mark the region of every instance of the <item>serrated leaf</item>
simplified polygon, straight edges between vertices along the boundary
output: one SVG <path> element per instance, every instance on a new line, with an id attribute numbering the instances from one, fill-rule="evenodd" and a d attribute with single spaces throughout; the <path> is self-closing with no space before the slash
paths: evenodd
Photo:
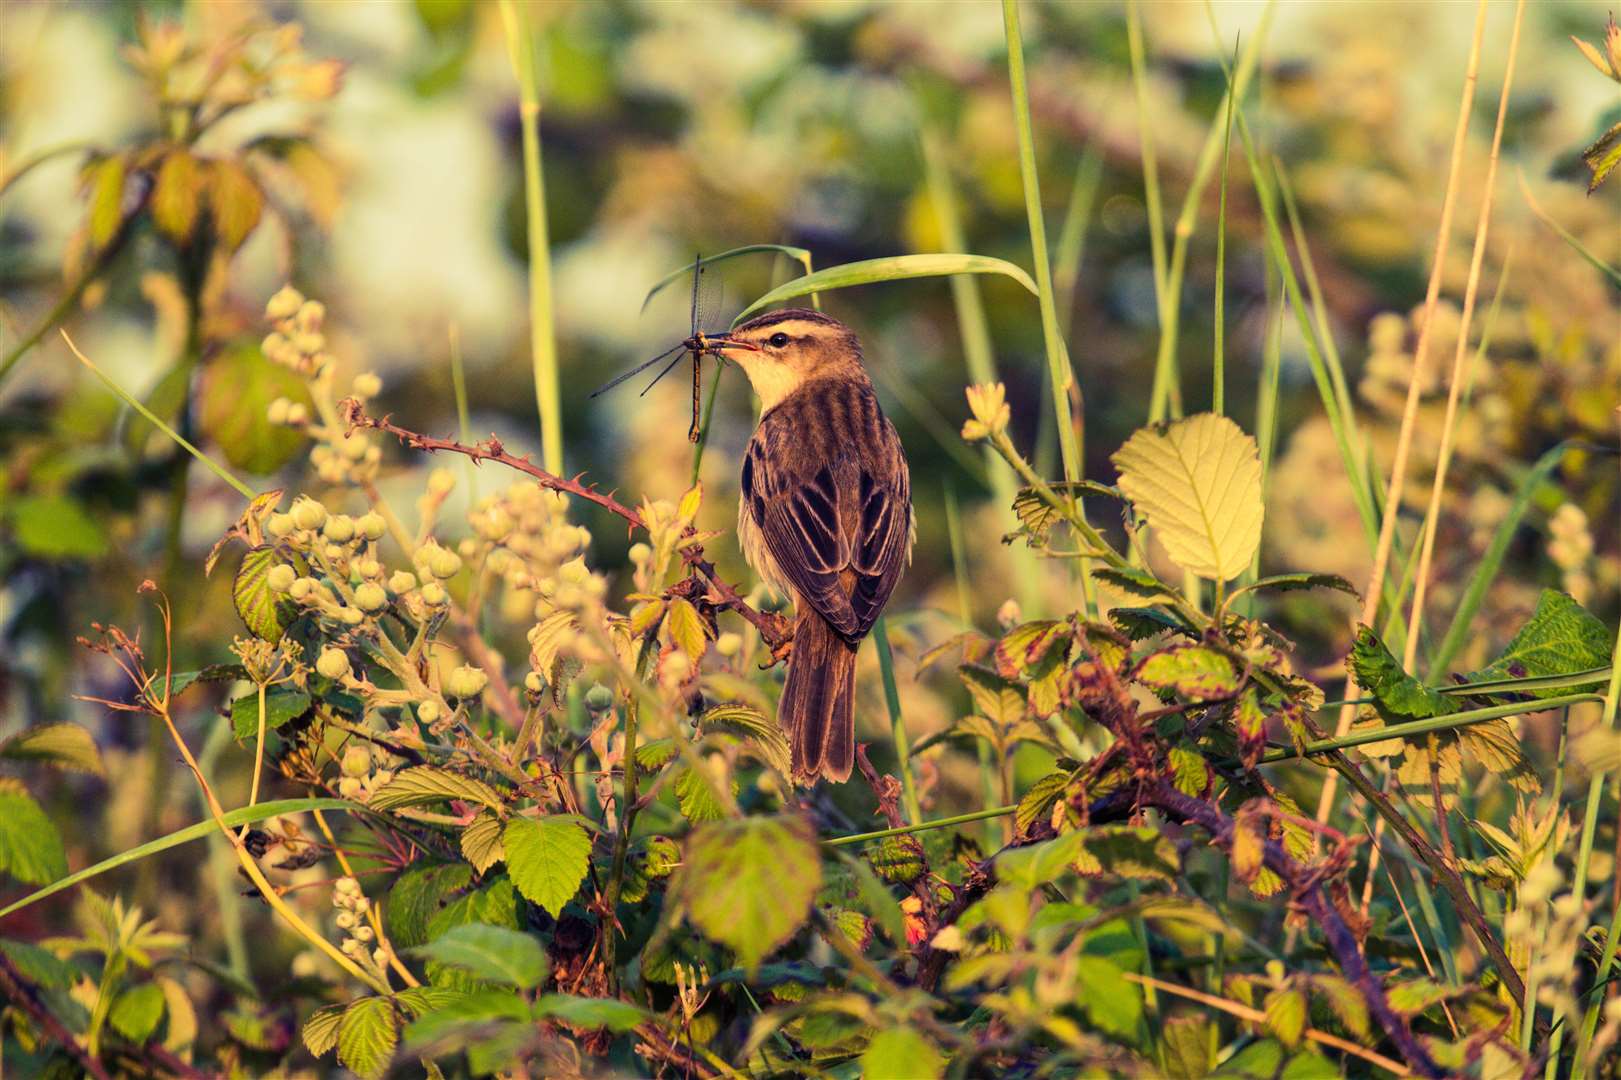
<path id="1" fill-rule="evenodd" d="M 727 732 L 745 740 L 766 763 L 786 777 L 790 770 L 790 754 L 786 737 L 778 723 L 755 706 L 735 702 L 716 705 L 705 712 L 698 722 L 699 731 L 706 734 L 715 731 Z"/>
<path id="2" fill-rule="evenodd" d="M 307 436 L 302 430 L 269 422 L 268 406 L 279 397 L 312 408 L 307 382 L 296 373 L 263 357 L 257 344 L 239 344 L 215 356 L 204 369 L 198 381 L 196 402 L 197 422 L 201 431 L 222 450 L 229 464 L 236 468 L 259 475 L 267 475 L 282 467 L 304 446 Z"/>
<path id="3" fill-rule="evenodd" d="M 1168 757 L 1173 773 L 1173 784 L 1183 793 L 1196 798 L 1203 796 L 1211 777 L 1210 770 L 1203 757 L 1198 753 L 1184 747 L 1172 747 L 1168 752 Z"/>
<path id="4" fill-rule="evenodd" d="M 264 197 L 256 182 L 240 165 L 228 158 L 209 162 L 207 172 L 207 198 L 215 233 L 228 252 L 235 252 L 258 225 L 262 213 Z"/>
<path id="5" fill-rule="evenodd" d="M 353 1002 L 344 1012 L 339 1024 L 336 1042 L 338 1061 L 364 1080 L 376 1080 L 386 1072 L 398 1041 L 399 1027 L 393 1004 L 389 999 L 381 997 L 366 997 Z"/>
<path id="6" fill-rule="evenodd" d="M 915 836 L 903 835 L 882 838 L 867 845 L 864 853 L 873 871 L 885 881 L 894 884 L 910 884 L 922 875 L 927 868 L 924 850 L 920 841 Z"/>
<path id="7" fill-rule="evenodd" d="M 1027 834 L 1032 825 L 1049 817 L 1053 806 L 1068 786 L 1069 774 L 1064 771 L 1056 771 L 1048 774 L 1036 781 L 1020 800 L 1015 813 L 1016 831 L 1021 835 Z"/>
<path id="8" fill-rule="evenodd" d="M 1146 570 L 1135 568 L 1115 568 L 1103 567 L 1092 572 L 1096 578 L 1132 595 L 1150 599 L 1176 595 L 1175 591 Z"/>
<path id="9" fill-rule="evenodd" d="M 820 856 L 809 826 L 800 818 L 758 817 L 711 823 L 697 829 L 689 841 L 681 879 L 681 892 L 693 923 L 711 939 L 734 950 L 743 968 L 751 969 L 790 938 L 805 921 L 822 878 Z"/>
<path id="10" fill-rule="evenodd" d="M 481 804 L 495 810 L 502 808 L 502 796 L 492 787 L 483 781 L 435 766 L 416 766 L 399 771 L 389 782 L 373 794 L 367 805 L 376 810 L 390 810 L 453 799 Z"/>
<path id="11" fill-rule="evenodd" d="M 907 1078 L 911 1080 L 934 1080 L 942 1075 L 945 1060 L 935 1045 L 925 1037 L 909 1027 L 892 1027 L 875 1034 L 860 1058 L 862 1075 L 871 1078 Z"/>
<path id="12" fill-rule="evenodd" d="M 1357 1039 L 1367 1039 L 1370 1033 L 1369 1014 L 1366 1001 L 1355 987 L 1342 977 L 1333 975 L 1313 975 L 1311 982 L 1313 989 L 1328 1005 L 1343 1026 Z"/>
<path id="13" fill-rule="evenodd" d="M 506 928 L 477 923 L 456 926 L 430 943 L 410 950 L 416 955 L 468 971 L 480 980 L 501 983 L 522 990 L 532 989 L 545 979 L 550 965 L 539 943 L 527 934 Z"/>
<path id="14" fill-rule="evenodd" d="M 726 816 L 727 808 L 720 800 L 708 779 L 700 775 L 690 768 L 683 768 L 673 784 L 682 815 L 694 824 L 722 819 Z M 732 781 L 733 795 L 737 786 Z"/>
<path id="15" fill-rule="evenodd" d="M 1582 159 L 1593 174 L 1588 189 L 1589 194 L 1597 190 L 1621 162 L 1621 122 L 1617 122 L 1581 152 Z"/>
<path id="16" fill-rule="evenodd" d="M 464 992 L 435 986 L 418 986 L 399 991 L 394 1000 L 409 1017 L 419 1017 L 448 1007 L 464 997 Z"/>
<path id="17" fill-rule="evenodd" d="M 666 625 L 672 642 L 695 662 L 702 658 L 707 648 L 707 636 L 701 616 L 690 602 L 681 597 L 670 600 L 666 613 Z"/>
<path id="18" fill-rule="evenodd" d="M 1329 589 L 1357 596 L 1358 592 L 1353 584 L 1339 575 L 1327 573 L 1291 573 L 1261 578 L 1241 590 L 1237 590 L 1231 595 L 1236 595 L 1240 592 L 1261 590 L 1292 591 L 1314 589 Z"/>
<path id="19" fill-rule="evenodd" d="M 679 502 L 677 509 L 677 518 L 685 525 L 690 525 L 695 520 L 700 507 L 703 493 L 702 483 L 698 482 L 685 492 Z"/>
<path id="20" fill-rule="evenodd" d="M 1023 719 L 1026 707 L 1025 695 L 1017 684 L 985 668 L 966 664 L 959 667 L 959 675 L 976 707 L 990 721 L 1000 727 L 1010 727 Z"/>
<path id="21" fill-rule="evenodd" d="M 1115 607 L 1109 611 L 1108 617 L 1132 642 L 1142 641 L 1165 632 L 1188 633 L 1189 629 L 1182 621 L 1162 609 L 1149 607 Z"/>
<path id="22" fill-rule="evenodd" d="M 452 992 L 429 1011 L 423 1012 L 407 1028 L 405 1034 L 410 1045 L 416 1047 L 440 1042 L 472 1029 L 487 1032 L 505 1022 L 520 1023 L 528 1027 L 532 1021 L 531 1007 L 522 996 L 506 990 L 486 990 L 466 992 Z"/>
<path id="23" fill-rule="evenodd" d="M 1174 881 L 1181 868 L 1176 848 L 1170 839 L 1157 829 L 1145 826 L 1108 825 L 1076 830 L 1082 842 L 1075 858 L 1075 869 L 1082 874 L 1105 874 L 1116 877 Z"/>
<path id="24" fill-rule="evenodd" d="M 1216 1061 L 1213 1049 L 1218 1043 L 1210 1022 L 1205 1017 L 1189 1016 L 1174 1016 L 1164 1022 L 1161 1031 L 1162 1055 L 1168 1076 L 1175 1080 L 1202 1080 L 1212 1074 Z"/>
<path id="25" fill-rule="evenodd" d="M 573 898 L 586 874 L 592 845 L 590 836 L 576 820 L 559 815 L 538 819 L 516 818 L 508 822 L 503 837 L 509 875 L 517 889 L 525 898 L 542 907 L 555 918 L 560 916 L 565 905 Z"/>
<path id="26" fill-rule="evenodd" d="M 1152 528 L 1177 566 L 1218 582 L 1232 579 L 1247 569 L 1259 545 L 1264 510 L 1261 492 L 1261 469 L 1256 442 L 1230 419 L 1207 412 L 1160 427 L 1140 429 L 1111 457 L 1120 473 L 1119 485 Z"/>
<path id="27" fill-rule="evenodd" d="M 632 1003 L 616 999 L 579 997 L 563 994 L 545 994 L 536 1001 L 532 1012 L 536 1019 L 555 1019 L 575 1027 L 585 1029 L 606 1029 L 619 1033 L 631 1031 L 650 1017 L 647 1012 Z"/>
<path id="28" fill-rule="evenodd" d="M 1442 694 L 1405 672 L 1399 663 L 1369 627 L 1360 626 L 1348 662 L 1359 686 L 1375 697 L 1380 711 L 1390 717 L 1417 719 L 1449 714 L 1459 710 L 1462 704 L 1455 698 Z"/>
<path id="29" fill-rule="evenodd" d="M 1532 793 L 1541 791 L 1540 778 L 1521 750 L 1520 741 L 1506 719 L 1496 719 L 1455 729 L 1452 733 L 1464 754 L 1519 791 Z"/>
<path id="30" fill-rule="evenodd" d="M 53 953 L 39 946 L 20 941 L 0 940 L 0 952 L 28 981 L 48 990 L 67 990 L 81 977 L 79 971 Z"/>
<path id="31" fill-rule="evenodd" d="M 1608 666 L 1616 636 L 1567 594 L 1547 588 L 1541 594 L 1534 613 L 1515 635 L 1503 652 L 1487 666 L 1464 677 L 1466 682 L 1482 682 L 1506 679 L 1560 676 Z M 1528 690 L 1530 696 L 1542 698 L 1599 688 L 1600 684 L 1596 682 L 1589 687 L 1565 687 Z"/>
<path id="32" fill-rule="evenodd" d="M 257 637 L 273 644 L 279 642 L 290 620 L 286 602 L 268 586 L 268 572 L 277 564 L 286 561 L 275 549 L 267 545 L 254 548 L 245 554 L 233 581 L 232 596 L 235 607 L 246 628 Z"/>
<path id="33" fill-rule="evenodd" d="M 158 171 L 151 204 L 153 220 L 160 230 L 178 244 L 188 243 L 195 228 L 203 189 L 203 177 L 197 159 L 184 150 L 175 149 L 166 155 Z"/>
<path id="34" fill-rule="evenodd" d="M 0 778 L 0 871 L 27 884 L 46 884 L 67 874 L 66 856 L 57 828 L 19 782 L 8 778 Z"/>
<path id="35" fill-rule="evenodd" d="M 1156 690 L 1169 690 L 1194 701 L 1208 701 L 1227 697 L 1237 692 L 1240 683 L 1239 674 L 1232 660 L 1225 654 L 1206 646 L 1188 643 L 1179 643 L 1160 650 L 1145 658 L 1139 667 L 1137 677 L 1144 684 Z"/>
<path id="36" fill-rule="evenodd" d="M 1067 641 L 1070 627 L 1066 621 L 1041 620 L 1023 624 L 1010 631 L 996 644 L 995 657 L 998 674 L 1006 678 L 1016 678 L 1027 668 L 1044 659 L 1049 650 L 1061 641 Z"/>
<path id="37" fill-rule="evenodd" d="M 339 1027 L 345 1011 L 345 1005 L 327 1005 L 315 1010 L 306 1021 L 302 1029 L 302 1041 L 311 1055 L 317 1058 L 322 1057 L 336 1045 Z"/>
<path id="38" fill-rule="evenodd" d="M 1039 542 L 1044 540 L 1051 528 L 1063 520 L 1063 515 L 1044 498 L 1035 487 L 1024 487 L 1017 492 L 1011 507 L 1027 533 Z M 1083 480 L 1074 482 L 1051 482 L 1047 485 L 1050 490 L 1061 497 L 1075 498 L 1087 495 L 1099 495 L 1121 500 L 1125 497 L 1120 490 L 1094 481 Z"/>
<path id="39" fill-rule="evenodd" d="M 166 1001 L 162 988 L 154 982 L 145 982 L 125 990 L 115 999 L 107 1019 L 117 1032 L 137 1045 L 144 1044 L 156 1029 L 164 1014 Z"/>
<path id="40" fill-rule="evenodd" d="M 88 730 L 78 724 L 61 722 L 27 728 L 0 742 L 0 758 L 21 761 L 36 761 L 100 776 L 105 773 L 98 747 Z"/>
<path id="41" fill-rule="evenodd" d="M 117 232 L 122 220 L 123 194 L 126 176 L 126 162 L 123 155 L 113 155 L 101 159 L 91 168 L 89 176 L 88 233 L 91 246 L 97 250 L 103 249 Z"/>
<path id="42" fill-rule="evenodd" d="M 1134 1039 L 1142 1017 L 1143 1001 L 1141 988 L 1125 979 L 1121 964 L 1111 957 L 1084 954 L 1076 957 L 1076 978 L 1079 996 L 1090 1022 L 1107 1033 L 1123 1039 Z"/>
<path id="43" fill-rule="evenodd" d="M 463 829 L 460 841 L 461 851 L 470 864 L 482 875 L 493 865 L 505 858 L 502 842 L 502 822 L 494 813 L 482 812 L 468 825 Z"/>
<path id="44" fill-rule="evenodd" d="M 1304 993 L 1295 989 L 1273 990 L 1265 1000 L 1265 1020 L 1267 1031 L 1285 1045 L 1292 1048 L 1300 1043 L 1306 1025 L 1307 1013 L 1307 1001 Z"/>
<path id="45" fill-rule="evenodd" d="M 276 730 L 308 711 L 312 703 L 310 694 L 291 688 L 279 687 L 267 691 L 265 699 L 265 724 L 267 731 Z M 259 721 L 258 695 L 256 691 L 235 699 L 232 703 L 230 717 L 234 736 L 240 740 L 256 739 Z"/>
<path id="46" fill-rule="evenodd" d="M 182 693 L 198 683 L 215 682 L 230 682 L 247 679 L 246 669 L 239 663 L 209 665 L 197 670 L 173 673 L 170 679 L 169 693 L 171 697 Z"/>
<path id="47" fill-rule="evenodd" d="M 467 886 L 472 881 L 473 871 L 466 863 L 452 862 L 413 866 L 400 876 L 388 891 L 385 901 L 385 921 L 394 945 L 399 948 L 408 948 L 427 942 L 430 919 L 439 913 L 449 898 Z"/>

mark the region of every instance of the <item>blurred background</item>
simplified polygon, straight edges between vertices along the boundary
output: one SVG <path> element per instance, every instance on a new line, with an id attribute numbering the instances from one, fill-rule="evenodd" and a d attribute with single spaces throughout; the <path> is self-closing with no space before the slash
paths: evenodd
<path id="1" fill-rule="evenodd" d="M 196 808 L 133 768 L 147 736 L 70 696 L 109 690 L 110 676 L 73 645 L 91 621 L 143 624 L 136 584 L 159 580 L 176 600 L 178 668 L 222 660 L 237 625 L 225 572 L 203 579 L 200 562 L 241 508 L 238 496 L 175 449 L 75 361 L 53 328 L 56 317 L 109 375 L 261 489 L 320 490 L 297 435 L 264 420 L 269 401 L 298 388 L 258 356 L 264 301 L 286 281 L 328 305 L 328 335 L 343 372 L 381 375 L 378 408 L 410 428 L 449 436 L 458 426 L 450 356 L 460 350 L 473 434 L 539 453 L 528 322 L 526 226 L 517 88 L 497 5 L 471 2 L 7 3 L 0 7 L 0 610 L 0 730 L 71 717 L 102 731 L 115 780 L 76 779 L 64 800 L 107 788 L 107 829 L 72 839 L 71 864 L 195 819 Z M 816 265 L 954 247 L 1032 265 L 998 4 L 990 2 L 706 2 L 555 2 L 529 6 L 542 43 L 541 134 L 568 467 L 628 496 L 676 498 L 690 484 L 689 387 L 682 377 L 589 399 L 603 381 L 686 336 L 690 312 L 684 285 L 642 304 L 650 286 L 699 254 L 760 242 L 805 247 Z M 1435 236 L 1474 9 L 1468 4 L 1287 4 L 1215 3 L 1144 5 L 1145 84 L 1134 88 L 1123 4 L 1026 4 L 1025 35 L 1041 182 L 1068 344 L 1083 394 L 1087 475 L 1111 482 L 1110 453 L 1146 419 L 1159 330 L 1142 151 L 1149 136 L 1168 223 L 1176 219 L 1225 88 L 1222 61 L 1264 32 L 1247 123 L 1289 180 L 1330 328 L 1378 471 L 1388 471 Z M 1453 464 L 1430 608 L 1441 626 L 1533 462 L 1566 439 L 1615 447 L 1621 387 L 1621 313 L 1616 286 L 1536 216 L 1532 203 L 1603 261 L 1621 262 L 1617 183 L 1589 195 L 1580 151 L 1621 116 L 1621 97 L 1569 39 L 1603 43 L 1602 3 L 1532 4 L 1519 57 L 1474 337 L 1486 331 Z M 906 715 L 916 737 L 946 725 L 965 705 L 947 664 L 916 680 L 917 658 L 970 618 L 989 630 L 1009 599 L 1033 614 L 1070 584 L 1000 543 L 1012 524 L 980 454 L 959 441 L 968 373 L 952 290 L 939 278 L 828 293 L 824 306 L 863 335 L 874 382 L 910 453 L 920 530 L 916 559 L 891 610 Z M 1259 207 L 1237 141 L 1228 178 L 1225 313 L 1228 412 L 1253 432 L 1262 359 L 1278 349 L 1281 387 L 1262 570 L 1329 571 L 1364 581 L 1371 559 L 1295 323 L 1269 277 Z M 1531 610 L 1541 586 L 1564 587 L 1613 625 L 1621 574 L 1616 460 L 1575 447 L 1539 487 L 1457 669 L 1475 665 Z M 1053 475 L 1057 461 L 1036 301 L 1010 280 L 979 278 L 998 375 L 1007 382 L 1018 443 Z M 1430 370 L 1449 367 L 1513 7 L 1492 4 Z M 1194 202 L 1177 348 L 1183 412 L 1209 408 L 1219 175 Z M 227 242 L 200 253 L 185 208 L 161 203 L 129 223 L 153 149 L 207 122 L 194 147 Z M 734 515 L 737 463 L 754 418 L 745 380 L 725 372 L 703 470 L 706 524 L 727 529 Z M 1348 640 L 1351 603 L 1288 597 L 1272 612 L 1332 680 Z M 798 266 L 761 254 L 717 265 L 719 324 Z M 379 484 L 408 507 L 433 463 L 454 469 L 460 499 L 508 481 L 390 449 Z M 1407 498 L 1422 513 L 1447 384 L 1427 384 Z M 596 567 L 624 567 L 624 531 L 582 509 Z M 971 589 L 958 590 L 945 506 L 956 500 Z M 862 709 L 870 738 L 887 725 L 866 649 Z M 748 576 L 726 536 L 709 545 L 729 577 Z"/>

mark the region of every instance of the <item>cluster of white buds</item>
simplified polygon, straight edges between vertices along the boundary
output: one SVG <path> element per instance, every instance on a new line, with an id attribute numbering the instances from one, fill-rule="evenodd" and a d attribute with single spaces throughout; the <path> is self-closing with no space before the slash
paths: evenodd
<path id="1" fill-rule="evenodd" d="M 321 480 L 334 484 L 368 482 L 376 477 L 381 461 L 381 450 L 364 431 L 351 433 L 339 427 L 331 406 L 333 365 L 323 328 L 325 309 L 319 301 L 306 299 L 289 285 L 277 292 L 267 304 L 266 315 L 274 327 L 260 347 L 267 359 L 293 370 L 309 379 L 326 423 L 314 423 L 306 404 L 282 397 L 271 402 L 266 415 L 271 423 L 307 429 L 317 442 L 309 458 Z M 350 393 L 363 401 L 381 393 L 381 379 L 371 372 L 354 377 Z"/>
<path id="2" fill-rule="evenodd" d="M 1549 521 L 1549 531 L 1552 537 L 1547 546 L 1548 556 L 1562 572 L 1564 590 L 1580 603 L 1586 603 L 1594 588 L 1589 571 L 1594 549 L 1594 540 L 1587 515 L 1581 508 L 1572 503 L 1563 503 Z"/>
<path id="3" fill-rule="evenodd" d="M 359 884 L 354 878 L 345 876 L 334 882 L 332 901 L 338 912 L 335 920 L 338 927 L 345 934 L 340 946 L 342 952 L 358 963 L 371 968 L 379 975 L 387 965 L 389 958 L 387 950 L 378 943 L 367 916 L 372 903 L 363 893 Z"/>
<path id="4" fill-rule="evenodd" d="M 320 501 L 301 494 L 287 512 L 271 514 L 265 529 L 281 548 L 300 555 L 313 572 L 303 574 L 296 563 L 279 563 L 268 570 L 266 581 L 269 588 L 344 628 L 355 628 L 383 612 L 392 601 L 376 546 L 388 530 L 385 519 L 374 510 L 358 517 L 333 513 Z M 317 660 L 316 669 L 326 676 L 343 682 L 349 675 L 347 663 L 329 649 Z"/>
<path id="5" fill-rule="evenodd" d="M 342 774 L 338 782 L 337 792 L 341 797 L 359 802 L 366 802 L 380 789 L 389 783 L 394 777 L 394 771 L 378 758 L 370 744 L 363 742 L 353 742 L 345 749 L 340 763 Z"/>
<path id="6" fill-rule="evenodd" d="M 1406 316 L 1391 311 L 1376 315 L 1369 325 L 1368 352 L 1359 389 L 1360 395 L 1379 411 L 1389 415 L 1399 414 L 1404 407 L 1409 383 L 1414 375 L 1413 349 L 1424 322 L 1424 305 L 1418 305 Z M 1435 325 L 1426 344 L 1426 360 L 1420 392 L 1427 395 L 1437 388 L 1441 371 L 1449 369 L 1461 320 L 1458 308 L 1443 300 L 1436 306 Z"/>

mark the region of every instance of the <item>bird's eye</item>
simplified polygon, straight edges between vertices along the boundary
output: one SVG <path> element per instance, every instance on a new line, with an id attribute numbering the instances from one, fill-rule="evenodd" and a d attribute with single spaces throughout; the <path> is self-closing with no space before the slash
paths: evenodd
<path id="1" fill-rule="evenodd" d="M 768 340 L 768 344 L 775 348 L 781 348 L 786 346 L 789 342 L 789 336 L 785 333 L 779 332 L 772 335 Z"/>

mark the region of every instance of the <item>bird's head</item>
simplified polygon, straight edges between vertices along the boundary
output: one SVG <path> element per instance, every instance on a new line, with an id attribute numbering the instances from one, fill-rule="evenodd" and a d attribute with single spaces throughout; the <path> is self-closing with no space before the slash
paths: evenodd
<path id="1" fill-rule="evenodd" d="M 762 402 L 762 410 L 768 410 L 809 381 L 826 378 L 865 377 L 860 343 L 854 332 L 840 322 L 816 311 L 805 309 L 787 309 L 760 315 L 736 327 L 728 334 L 706 337 L 706 347 L 740 364 Z"/>

